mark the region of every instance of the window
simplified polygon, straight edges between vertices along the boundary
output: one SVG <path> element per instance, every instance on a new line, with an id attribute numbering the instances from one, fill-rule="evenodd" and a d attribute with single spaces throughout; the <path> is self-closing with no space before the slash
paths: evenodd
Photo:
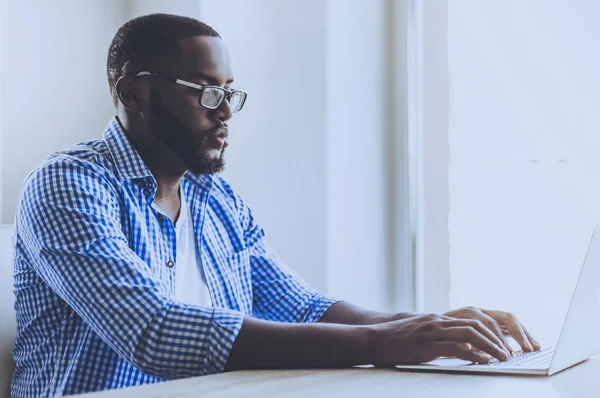
<path id="1" fill-rule="evenodd" d="M 449 96 L 450 108 L 449 131 L 450 155 L 449 178 L 450 306 L 475 305 L 509 310 L 516 313 L 543 344 L 554 344 L 562 324 L 600 207 L 600 113 L 596 108 L 600 101 L 600 54 L 593 49 L 600 35 L 600 28 L 592 18 L 600 12 L 600 3 L 589 1 L 561 2 L 541 0 L 482 1 L 448 1 L 448 47 L 450 87 Z"/>

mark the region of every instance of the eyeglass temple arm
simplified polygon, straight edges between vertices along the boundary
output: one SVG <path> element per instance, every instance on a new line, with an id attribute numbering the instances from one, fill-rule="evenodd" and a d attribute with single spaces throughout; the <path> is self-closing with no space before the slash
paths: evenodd
<path id="1" fill-rule="evenodd" d="M 160 73 L 156 72 L 142 71 L 135 74 L 136 77 L 145 76 L 155 76 L 159 77 L 175 82 L 179 82 L 179 79 Z"/>
<path id="2" fill-rule="evenodd" d="M 173 77 L 165 75 L 160 73 L 154 72 L 143 71 L 136 74 L 135 77 L 142 76 L 156 76 L 164 78 L 174 82 L 180 84 L 193 88 L 203 90 L 205 86 L 193 83 Z M 240 91 L 236 90 L 230 91 L 226 89 L 222 89 L 225 91 L 225 97 L 229 100 L 234 93 L 239 92 L 245 94 L 245 92 Z"/>

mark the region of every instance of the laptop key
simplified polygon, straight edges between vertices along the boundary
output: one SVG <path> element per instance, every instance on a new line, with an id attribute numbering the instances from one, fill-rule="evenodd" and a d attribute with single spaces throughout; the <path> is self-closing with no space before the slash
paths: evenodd
<path id="1" fill-rule="evenodd" d="M 551 361 L 553 352 L 555 352 L 549 348 L 547 348 L 541 351 L 519 354 L 513 356 L 506 361 L 502 362 L 496 360 L 487 364 L 482 364 L 477 366 L 488 366 L 503 367 L 501 366 L 519 367 L 527 365 L 528 366 L 540 366 Z"/>

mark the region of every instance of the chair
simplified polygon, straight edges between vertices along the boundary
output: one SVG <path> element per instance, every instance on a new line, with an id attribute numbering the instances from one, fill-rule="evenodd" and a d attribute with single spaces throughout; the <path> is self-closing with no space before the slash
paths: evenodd
<path id="1" fill-rule="evenodd" d="M 12 225 L 0 225 L 0 397 L 10 397 L 10 386 L 14 369 L 14 363 L 12 353 L 13 346 L 16 333 L 16 317 L 14 309 L 13 276 L 13 249 L 11 241 L 12 235 L 14 228 Z"/>

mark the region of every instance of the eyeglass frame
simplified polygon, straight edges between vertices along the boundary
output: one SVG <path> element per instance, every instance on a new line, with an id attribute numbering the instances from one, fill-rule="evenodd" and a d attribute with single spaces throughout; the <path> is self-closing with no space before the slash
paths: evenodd
<path id="1" fill-rule="evenodd" d="M 149 76 L 155 76 L 164 78 L 175 83 L 199 90 L 200 94 L 197 102 L 204 108 L 212 110 L 218 109 L 226 99 L 230 104 L 230 99 L 233 94 L 238 93 L 243 94 L 243 99 L 238 110 L 232 110 L 233 114 L 242 110 L 247 98 L 247 93 L 240 90 L 228 90 L 223 87 L 216 85 L 206 85 L 198 84 L 184 80 L 158 72 L 142 71 L 135 73 L 134 77 Z M 202 99 L 203 93 L 206 88 L 213 88 L 224 92 L 223 98 L 215 107 L 210 107 L 202 104 Z"/>

